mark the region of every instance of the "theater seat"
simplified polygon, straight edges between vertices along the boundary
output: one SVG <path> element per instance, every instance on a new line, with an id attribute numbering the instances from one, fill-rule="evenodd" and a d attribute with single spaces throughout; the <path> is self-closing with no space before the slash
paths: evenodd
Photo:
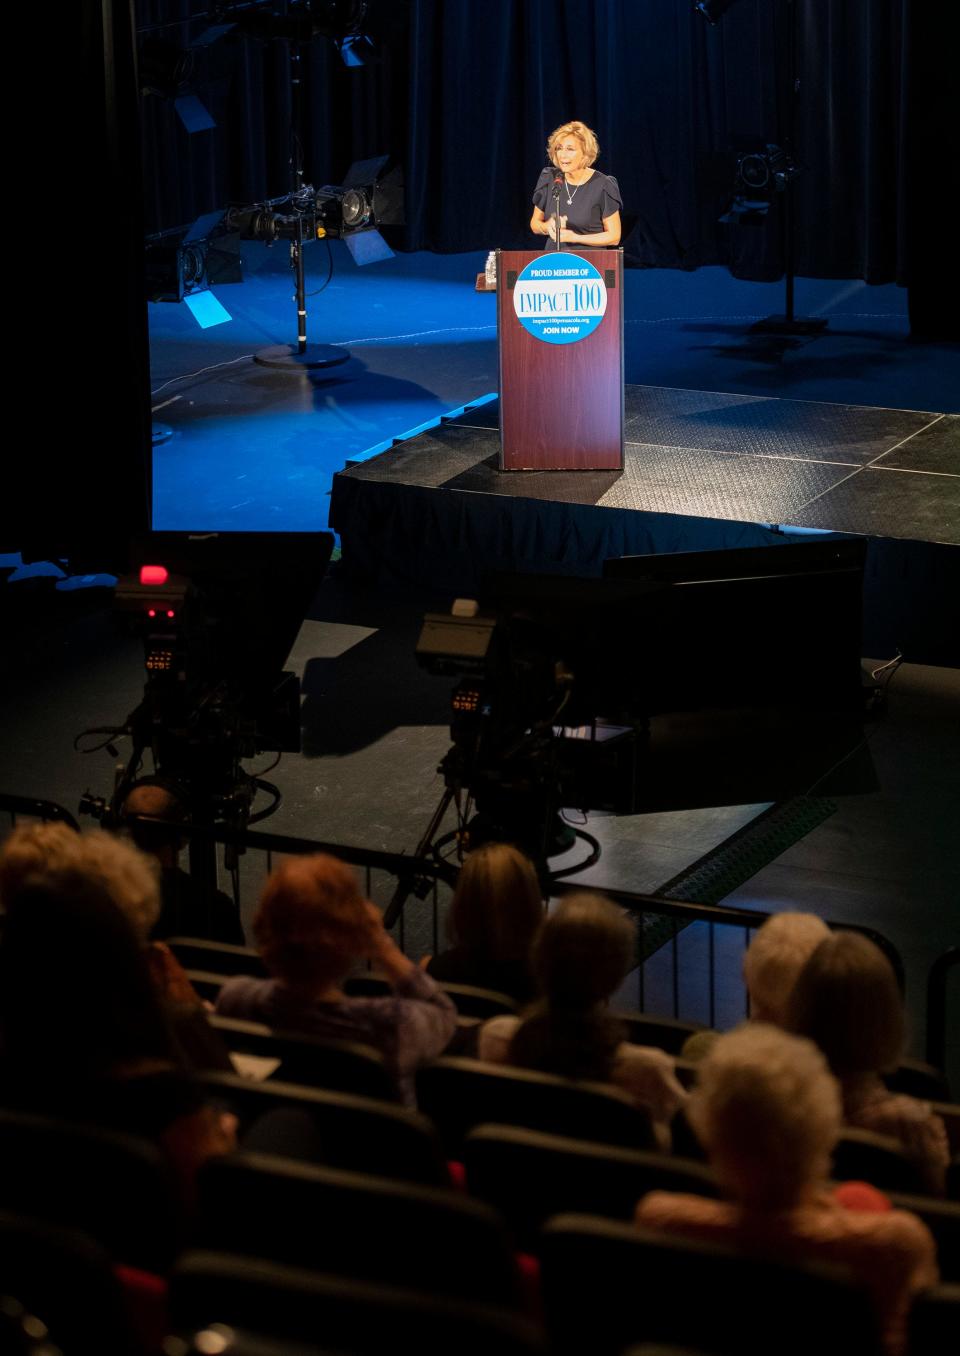
<path id="1" fill-rule="evenodd" d="M 553 1075 L 448 1056 L 419 1069 L 416 1082 L 419 1108 L 435 1122 L 449 1157 L 459 1157 L 466 1134 L 482 1123 L 514 1125 L 634 1148 L 655 1148 L 650 1118 L 618 1090 L 608 1085 L 560 1078 Z"/>
<path id="2" fill-rule="evenodd" d="M 198 1218 L 195 1239 L 202 1248 L 225 1250 L 358 1279 L 430 1289 L 433 1293 L 518 1308 L 522 1300 L 519 1276 L 502 1220 L 491 1208 L 456 1191 L 397 1182 L 373 1176 L 287 1161 L 266 1155 L 240 1152 L 205 1163 L 198 1177 Z"/>

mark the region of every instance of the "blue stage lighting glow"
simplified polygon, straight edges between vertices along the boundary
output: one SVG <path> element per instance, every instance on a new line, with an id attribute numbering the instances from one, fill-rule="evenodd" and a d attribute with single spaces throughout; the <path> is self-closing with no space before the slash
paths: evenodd
<path id="1" fill-rule="evenodd" d="M 393 258 L 395 254 L 377 230 L 369 230 L 345 236 L 344 241 L 356 265 L 361 266 Z"/>
<path id="2" fill-rule="evenodd" d="M 189 294 L 184 297 L 184 303 L 189 308 L 197 323 L 203 330 L 230 321 L 232 317 L 210 290 Z"/>
<path id="3" fill-rule="evenodd" d="M 215 128 L 217 124 L 199 98 L 194 95 L 186 95 L 174 99 L 175 109 L 186 131 L 190 134 Z"/>

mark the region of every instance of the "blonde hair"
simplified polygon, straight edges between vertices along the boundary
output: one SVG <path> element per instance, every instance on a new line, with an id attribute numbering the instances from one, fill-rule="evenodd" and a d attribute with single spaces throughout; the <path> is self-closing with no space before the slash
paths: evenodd
<path id="1" fill-rule="evenodd" d="M 819 944 L 831 934 L 825 922 L 813 913 L 785 912 L 769 917 L 757 931 L 744 957 L 743 973 L 751 1004 L 751 1014 L 755 1019 L 781 1025 L 785 1022 L 786 1006 L 797 977 Z"/>
<path id="2" fill-rule="evenodd" d="M 857 1073 L 889 1071 L 898 1065 L 904 1044 L 904 1013 L 902 999 L 892 965 L 880 949 L 863 934 L 845 929 L 832 934 L 816 948 L 794 985 L 787 1009 L 788 1028 L 815 1041 L 827 1059 L 834 1073 L 841 1078 Z"/>
<path id="3" fill-rule="evenodd" d="M 813 1042 L 766 1023 L 750 1022 L 718 1038 L 698 1068 L 697 1081 L 687 1107 L 687 1116 L 702 1142 L 723 1185 L 743 1205 L 771 1211 L 792 1208 L 807 1188 L 827 1178 L 831 1153 L 842 1127 L 841 1092 L 824 1058 Z"/>
<path id="4" fill-rule="evenodd" d="M 156 862 L 129 843 L 101 829 L 81 834 L 60 823 L 41 823 L 17 827 L 0 848 L 0 900 L 9 900 L 30 876 L 43 878 L 72 871 L 100 886 L 125 916 L 141 943 L 145 944 L 159 916 L 161 905 L 158 868 Z"/>
<path id="5" fill-rule="evenodd" d="M 583 122 L 576 120 L 562 124 L 549 135 L 546 149 L 548 157 L 553 165 L 557 166 L 556 146 L 559 141 L 568 136 L 572 137 L 578 141 L 582 149 L 587 166 L 592 166 L 598 158 L 600 151 L 598 140 L 594 132 Z"/>
<path id="6" fill-rule="evenodd" d="M 367 904 L 353 869 L 326 853 L 286 858 L 273 871 L 264 886 L 252 926 L 259 950 L 270 972 L 293 984 L 321 984 L 339 979 L 364 951 L 371 930 Z"/>
<path id="7" fill-rule="evenodd" d="M 459 873 L 449 915 L 449 924 L 452 940 L 470 950 L 495 960 L 518 960 L 528 956 L 531 943 L 543 918 L 544 908 L 541 890 L 534 866 L 526 856 L 513 846 L 503 843 L 489 843 L 477 848 L 468 855 Z"/>

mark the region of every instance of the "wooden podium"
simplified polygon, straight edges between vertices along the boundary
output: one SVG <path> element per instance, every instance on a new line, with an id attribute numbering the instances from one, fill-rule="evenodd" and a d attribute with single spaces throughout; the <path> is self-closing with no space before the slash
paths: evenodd
<path id="1" fill-rule="evenodd" d="M 499 350 L 501 470 L 607 470 L 623 468 L 623 278 L 622 249 L 584 249 L 580 256 L 572 246 L 560 251 L 498 251 L 497 304 Z M 598 271 L 606 292 L 606 310 L 596 327 L 575 342 L 549 342 L 529 331 L 516 312 L 514 292 L 523 269 L 539 260 L 560 263 L 566 258 L 582 258 Z"/>

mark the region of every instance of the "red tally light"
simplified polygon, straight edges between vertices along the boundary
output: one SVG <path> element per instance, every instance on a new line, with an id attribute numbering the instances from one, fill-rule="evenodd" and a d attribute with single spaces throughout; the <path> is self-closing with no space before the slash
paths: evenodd
<path id="1" fill-rule="evenodd" d="M 166 614 L 168 619 L 173 619 L 175 615 L 174 610 L 170 609 L 172 610 L 167 610 Z"/>
<path id="2" fill-rule="evenodd" d="M 169 576 L 166 567 L 159 565 L 143 565 L 140 570 L 140 584 L 144 586 L 158 586 L 166 584 Z"/>

